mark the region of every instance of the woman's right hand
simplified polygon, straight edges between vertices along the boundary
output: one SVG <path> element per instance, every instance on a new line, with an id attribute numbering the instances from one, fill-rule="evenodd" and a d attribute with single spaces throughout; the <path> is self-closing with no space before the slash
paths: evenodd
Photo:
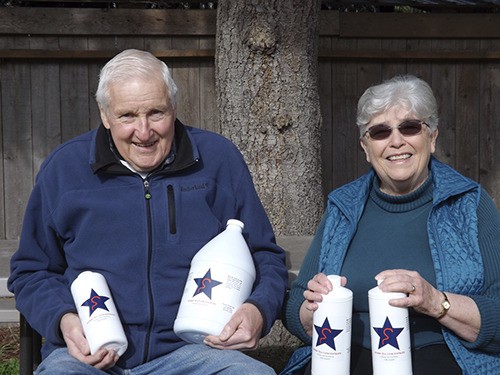
<path id="1" fill-rule="evenodd" d="M 318 308 L 318 303 L 323 300 L 323 296 L 329 293 L 333 287 L 326 275 L 322 273 L 317 273 L 307 284 L 308 289 L 303 293 L 305 299 L 300 308 L 300 319 L 303 326 L 309 336 L 312 336 L 313 314 Z M 347 281 L 345 277 L 342 277 L 341 285 L 345 285 Z"/>

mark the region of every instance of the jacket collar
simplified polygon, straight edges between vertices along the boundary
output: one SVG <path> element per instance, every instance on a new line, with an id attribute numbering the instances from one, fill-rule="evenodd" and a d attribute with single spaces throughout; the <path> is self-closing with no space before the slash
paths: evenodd
<path id="1" fill-rule="evenodd" d="M 94 152 L 93 157 L 90 163 L 94 173 L 102 172 L 116 174 L 129 174 L 133 173 L 120 162 L 117 152 L 114 151 L 115 147 L 110 132 L 101 124 L 97 130 L 93 147 Z M 176 155 L 174 161 L 170 164 L 161 167 L 154 173 L 170 173 L 184 169 L 197 162 L 199 158 L 196 147 L 189 135 L 184 124 L 183 125 L 177 118 L 174 125 L 175 127 L 174 139 L 176 146 Z"/>

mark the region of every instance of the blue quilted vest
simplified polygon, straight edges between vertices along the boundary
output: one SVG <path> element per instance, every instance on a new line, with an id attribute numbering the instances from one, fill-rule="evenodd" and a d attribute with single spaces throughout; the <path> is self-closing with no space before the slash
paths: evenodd
<path id="1" fill-rule="evenodd" d="M 436 276 L 437 288 L 459 294 L 468 295 L 480 294 L 483 286 L 483 264 L 478 242 L 477 209 L 480 197 L 480 189 L 477 183 L 461 175 L 450 167 L 431 157 L 430 167 L 432 171 L 434 188 L 433 205 L 427 226 Z M 319 262 L 319 271 L 328 274 L 339 274 L 350 242 L 354 234 L 369 194 L 375 174 L 372 170 L 360 178 L 331 192 L 328 197 L 327 216 Z M 442 331 L 447 345 L 462 369 L 464 375 L 500 374 L 500 355 L 467 349 L 452 332 L 443 327 Z M 311 356 L 311 346 L 304 346 L 297 349 L 292 355 L 286 367 L 281 374 L 290 374 L 306 365 Z"/>

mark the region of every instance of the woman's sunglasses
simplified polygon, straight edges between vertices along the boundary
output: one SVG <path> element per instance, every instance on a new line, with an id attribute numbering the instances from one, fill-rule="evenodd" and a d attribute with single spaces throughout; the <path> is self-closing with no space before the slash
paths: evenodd
<path id="1" fill-rule="evenodd" d="M 423 121 L 417 120 L 406 120 L 400 124 L 396 127 L 392 127 L 388 125 L 384 124 L 375 125 L 366 130 L 363 137 L 367 134 L 374 140 L 384 140 L 390 137 L 394 129 L 398 129 L 399 132 L 404 136 L 414 136 L 420 134 L 423 125 L 429 126 Z"/>

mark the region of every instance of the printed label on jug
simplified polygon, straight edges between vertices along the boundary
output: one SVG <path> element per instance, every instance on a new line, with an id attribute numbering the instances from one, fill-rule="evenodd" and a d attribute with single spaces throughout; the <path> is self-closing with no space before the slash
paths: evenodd
<path id="1" fill-rule="evenodd" d="M 89 313 L 88 317 L 87 324 L 94 320 L 98 320 L 97 321 L 110 316 L 114 316 L 116 314 L 111 313 L 105 303 L 111 298 L 104 295 L 100 295 L 96 293 L 94 289 L 91 289 L 90 297 L 81 304 L 81 307 L 89 307 Z M 104 310 L 99 312 L 98 313 L 98 309 Z M 95 312 L 97 315 L 92 316 Z"/>
<path id="2" fill-rule="evenodd" d="M 211 269 L 208 270 L 203 277 L 195 278 L 193 279 L 197 286 L 193 295 L 193 297 L 197 296 L 197 295 L 202 293 L 206 295 L 210 299 L 212 299 L 212 290 L 223 283 L 212 278 L 211 273 Z"/>
<path id="3" fill-rule="evenodd" d="M 390 362 L 398 360 L 401 356 L 405 356 L 408 352 L 410 343 L 407 341 L 406 335 L 402 334 L 408 326 L 408 322 L 393 323 L 387 316 L 382 325 L 374 325 L 373 327 L 378 339 L 373 344 L 377 345 L 373 349 L 373 353 L 378 356 L 378 358 L 386 362 Z"/>
<path id="4" fill-rule="evenodd" d="M 330 358 L 350 352 L 349 351 L 350 347 L 350 343 L 346 343 L 344 339 L 347 333 L 349 333 L 351 329 L 351 319 L 347 319 L 339 325 L 336 330 L 334 323 L 331 325 L 327 316 L 321 326 L 314 325 L 315 331 L 314 337 L 313 337 L 315 344 L 313 348 L 317 353 L 323 357 Z M 348 338 L 350 341 L 350 334 Z"/>
<path id="5" fill-rule="evenodd" d="M 227 279 L 225 286 L 226 289 L 232 289 L 238 291 L 240 291 L 243 283 L 243 282 L 244 281 L 239 278 L 229 275 L 228 274 Z"/>

